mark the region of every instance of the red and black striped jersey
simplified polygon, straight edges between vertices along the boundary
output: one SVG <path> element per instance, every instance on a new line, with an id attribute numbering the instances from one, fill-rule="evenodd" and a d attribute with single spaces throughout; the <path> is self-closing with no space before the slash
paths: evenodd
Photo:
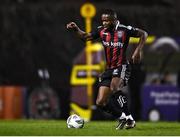
<path id="1" fill-rule="evenodd" d="M 114 30 L 108 30 L 108 29 L 101 26 L 98 27 L 95 31 L 91 32 L 93 39 L 97 39 L 100 38 L 105 51 L 106 63 L 107 68 L 110 69 L 116 68 L 123 64 L 127 62 L 126 57 L 126 51 L 129 41 L 130 37 L 134 37 L 136 36 L 138 32 L 137 29 L 131 26 L 126 26 L 122 24 L 118 23 L 120 22 L 118 21 L 116 26 Z"/>

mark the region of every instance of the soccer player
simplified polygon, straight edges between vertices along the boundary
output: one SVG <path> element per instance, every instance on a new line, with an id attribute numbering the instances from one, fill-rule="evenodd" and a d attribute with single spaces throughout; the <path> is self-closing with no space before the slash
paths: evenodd
<path id="1" fill-rule="evenodd" d="M 130 26 L 126 26 L 120 23 L 121 22 L 117 19 L 117 15 L 112 9 L 108 9 L 103 12 L 101 16 L 102 26 L 97 27 L 97 29 L 89 33 L 84 32 L 79 28 L 75 22 L 71 22 L 67 24 L 67 30 L 74 30 L 77 34 L 82 40 L 91 40 L 100 39 L 104 48 L 106 60 L 106 70 L 102 74 L 99 79 L 99 88 L 98 95 L 96 101 L 97 106 L 103 110 L 110 113 L 119 120 L 116 129 L 123 129 L 124 127 L 127 129 L 134 128 L 136 124 L 133 118 L 128 109 L 127 101 L 127 97 L 125 95 L 122 91 L 123 87 L 127 86 L 128 80 L 130 76 L 130 66 L 129 62 L 126 58 L 126 49 L 127 49 L 130 37 L 139 37 L 139 42 L 135 50 L 132 55 L 131 59 L 132 63 L 136 63 L 140 62 L 142 56 L 141 55 L 142 49 L 148 36 L 147 32 L 141 29 Z"/>

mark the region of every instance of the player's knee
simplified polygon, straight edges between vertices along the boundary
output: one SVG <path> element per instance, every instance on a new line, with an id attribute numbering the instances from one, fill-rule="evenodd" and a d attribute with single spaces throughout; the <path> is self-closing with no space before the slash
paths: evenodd
<path id="1" fill-rule="evenodd" d="M 111 85 L 110 87 L 111 91 L 115 91 L 119 90 L 118 86 L 116 85 Z"/>
<path id="2" fill-rule="evenodd" d="M 104 106 L 105 102 L 103 99 L 97 99 L 96 101 L 96 105 L 99 106 Z"/>
<path id="3" fill-rule="evenodd" d="M 111 84 L 110 89 L 110 90 L 114 92 L 114 91 L 118 91 L 122 89 L 124 84 L 123 83 L 123 82 L 118 83 L 120 84 Z"/>

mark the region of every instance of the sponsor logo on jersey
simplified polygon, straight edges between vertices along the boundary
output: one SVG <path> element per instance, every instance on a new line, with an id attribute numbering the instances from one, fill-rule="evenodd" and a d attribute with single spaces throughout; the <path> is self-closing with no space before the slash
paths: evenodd
<path id="1" fill-rule="evenodd" d="M 110 47 L 108 46 L 113 47 L 123 47 L 123 43 L 119 42 L 110 42 L 102 41 L 102 42 L 105 47 Z"/>

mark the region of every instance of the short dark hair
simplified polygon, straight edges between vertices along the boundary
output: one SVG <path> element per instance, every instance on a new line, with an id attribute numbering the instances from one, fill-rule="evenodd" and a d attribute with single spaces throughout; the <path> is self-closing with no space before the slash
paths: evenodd
<path id="1" fill-rule="evenodd" d="M 117 15 L 115 11 L 111 9 L 104 9 L 102 12 L 102 14 L 107 14 L 111 16 L 112 17 L 114 18 L 112 19 L 117 19 Z"/>

